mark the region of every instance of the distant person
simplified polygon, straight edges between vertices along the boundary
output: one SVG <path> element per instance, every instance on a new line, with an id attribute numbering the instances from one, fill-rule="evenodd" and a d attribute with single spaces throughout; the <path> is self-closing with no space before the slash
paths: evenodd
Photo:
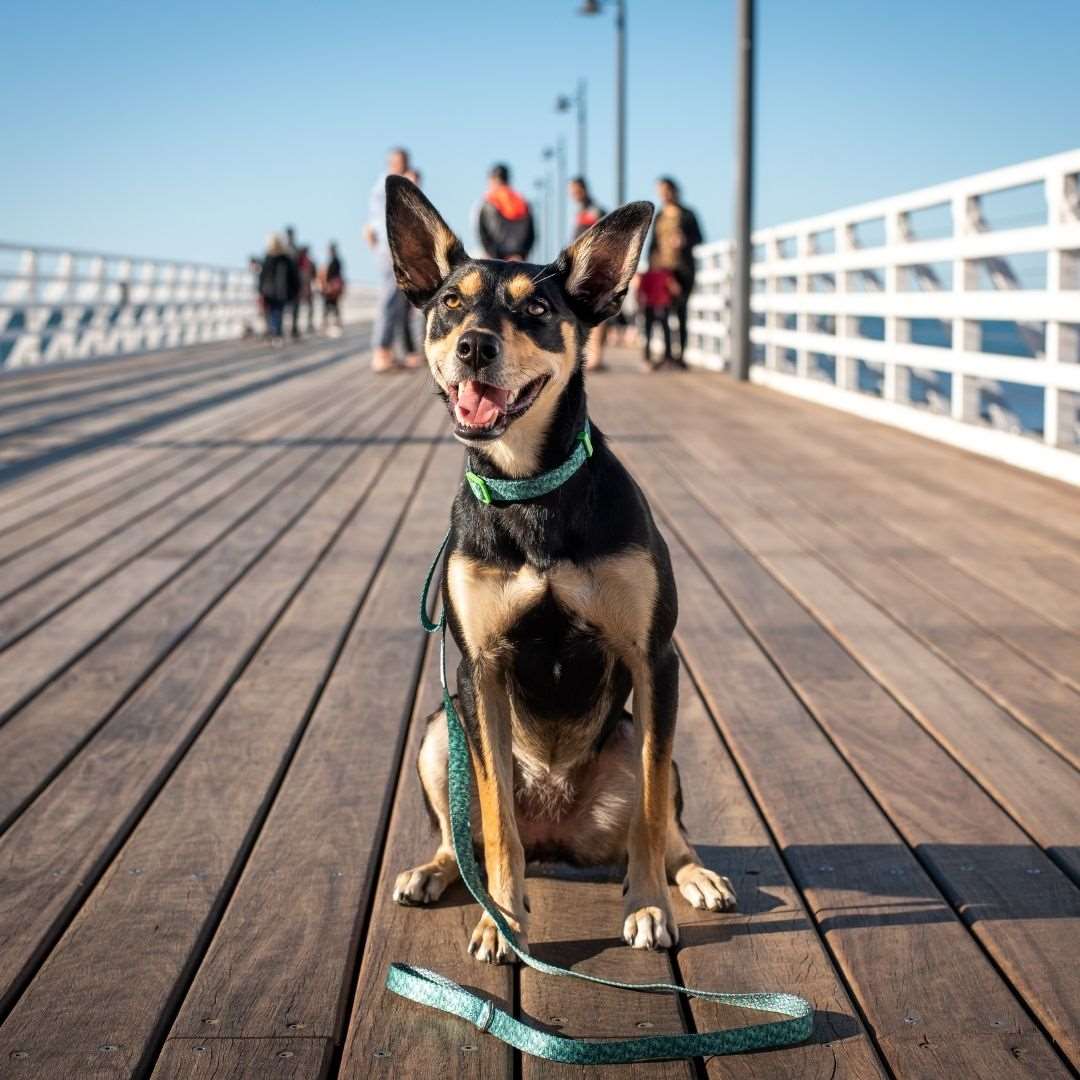
<path id="1" fill-rule="evenodd" d="M 681 291 L 674 304 L 674 311 L 677 318 L 680 350 L 678 363 L 683 364 L 687 340 L 687 303 L 694 284 L 695 272 L 693 248 L 702 242 L 703 236 L 695 214 L 680 203 L 680 190 L 676 181 L 669 177 L 661 177 L 657 184 L 657 191 L 661 206 L 656 216 L 649 251 L 650 261 L 655 254 L 658 266 L 672 271 Z"/>
<path id="2" fill-rule="evenodd" d="M 292 334 L 293 338 L 299 338 L 301 334 L 299 326 L 301 308 L 306 308 L 307 316 L 307 333 L 314 332 L 314 287 L 316 272 L 316 266 L 310 255 L 310 248 L 306 245 L 301 245 L 296 256 L 296 264 L 300 284 L 298 298 L 293 310 Z"/>
<path id="3" fill-rule="evenodd" d="M 331 242 L 328 247 L 326 263 L 318 273 L 318 284 L 323 303 L 322 314 L 322 331 L 330 336 L 339 338 L 343 332 L 342 322 L 339 305 L 345 289 L 344 267 L 335 242 Z M 332 320 L 335 326 L 329 326 Z"/>
<path id="4" fill-rule="evenodd" d="M 574 240 L 581 235 L 604 216 L 606 212 L 594 199 L 589 190 L 586 180 L 582 175 L 571 179 L 568 184 L 568 195 L 577 208 L 575 215 L 573 236 Z"/>
<path id="5" fill-rule="evenodd" d="M 477 217 L 477 230 L 481 246 L 489 259 L 520 261 L 527 259 L 535 240 L 535 231 L 531 209 L 524 197 L 510 186 L 510 170 L 505 164 L 496 164 L 489 174 L 488 188 Z"/>
<path id="6" fill-rule="evenodd" d="M 660 265 L 659 255 L 650 254 L 648 269 L 638 277 L 637 292 L 638 305 L 643 317 L 643 356 L 646 367 L 653 371 L 664 365 L 683 366 L 680 361 L 677 365 L 672 352 L 671 330 L 669 321 L 672 308 L 681 294 L 681 290 L 672 271 Z M 651 354 L 652 330 L 657 323 L 661 327 L 664 349 L 663 358 L 654 364 Z"/>
<path id="7" fill-rule="evenodd" d="M 396 368 L 394 349 L 395 338 L 401 335 L 405 351 L 404 364 L 406 368 L 420 367 L 420 359 L 415 350 L 408 319 L 409 304 L 397 287 L 390 254 L 385 237 L 385 183 L 388 175 L 405 176 L 410 168 L 408 151 L 399 147 L 391 150 L 388 156 L 386 172 L 379 177 L 371 192 L 369 204 L 369 220 L 364 230 L 365 238 L 375 257 L 380 289 L 374 331 L 375 348 L 373 353 L 372 370 L 381 373 L 392 371 Z"/>
<path id="8" fill-rule="evenodd" d="M 283 343 L 283 320 L 286 307 L 296 302 L 300 287 L 299 276 L 295 260 L 291 257 L 280 234 L 274 233 L 268 237 L 266 254 L 262 262 L 259 277 L 259 293 L 265 306 L 267 322 L 267 331 L 273 346 L 280 347 Z"/>
<path id="9" fill-rule="evenodd" d="M 577 239 L 603 217 L 606 212 L 592 197 L 585 177 L 578 176 L 571 179 L 568 184 L 568 195 L 577 208 L 574 218 L 573 239 Z M 590 333 L 586 343 L 585 354 L 585 369 L 591 371 L 604 371 L 606 366 L 603 357 L 609 324 L 613 325 L 622 317 L 620 313 L 593 329 Z"/>
<path id="10" fill-rule="evenodd" d="M 284 230 L 284 242 L 287 253 L 293 259 L 294 263 L 298 262 L 299 254 L 299 247 L 296 236 L 295 226 L 287 225 Z M 299 304 L 299 297 L 286 308 L 285 316 L 287 321 L 291 323 L 293 338 L 299 338 L 298 326 Z"/>
<path id="11" fill-rule="evenodd" d="M 250 255 L 248 261 L 248 269 L 252 276 L 252 282 L 256 295 L 256 302 L 258 317 L 256 325 L 261 324 L 266 326 L 266 308 L 265 301 L 260 294 L 259 289 L 262 261 L 257 255 Z M 258 335 L 258 330 L 245 320 L 244 327 L 244 337 Z"/>

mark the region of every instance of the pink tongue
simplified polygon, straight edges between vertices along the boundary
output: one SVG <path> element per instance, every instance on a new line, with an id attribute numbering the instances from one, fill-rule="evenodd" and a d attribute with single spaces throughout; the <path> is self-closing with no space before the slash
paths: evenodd
<path id="1" fill-rule="evenodd" d="M 505 413 L 507 390 L 477 381 L 468 381 L 459 385 L 456 406 L 456 415 L 459 422 L 479 427 L 487 427 L 492 425 L 501 413 Z"/>

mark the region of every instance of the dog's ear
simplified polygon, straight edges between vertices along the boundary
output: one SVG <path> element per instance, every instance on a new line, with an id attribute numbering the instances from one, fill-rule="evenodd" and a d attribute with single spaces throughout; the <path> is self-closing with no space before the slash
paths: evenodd
<path id="1" fill-rule="evenodd" d="M 433 296 L 455 267 L 467 261 L 468 257 L 460 241 L 418 187 L 404 177 L 391 175 L 386 178 L 386 220 L 387 236 L 396 282 L 413 306 L 423 307 Z"/>
<path id="2" fill-rule="evenodd" d="M 554 265 L 563 277 L 563 288 L 576 314 L 586 323 L 596 324 L 618 313 L 636 270 L 645 238 L 653 218 L 653 205 L 646 200 L 627 204 L 605 216 L 564 250 Z"/>

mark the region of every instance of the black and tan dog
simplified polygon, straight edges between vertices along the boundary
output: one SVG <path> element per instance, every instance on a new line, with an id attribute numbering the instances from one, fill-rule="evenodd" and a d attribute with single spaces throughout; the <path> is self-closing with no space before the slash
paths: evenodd
<path id="1" fill-rule="evenodd" d="M 735 905 L 729 881 L 702 866 L 681 828 L 681 785 L 671 755 L 677 708 L 678 662 L 672 642 L 678 603 L 667 547 L 635 482 L 593 427 L 591 458 L 557 490 L 524 502 L 483 504 L 464 483 L 454 501 L 442 592 L 449 626 L 463 657 L 457 677 L 459 711 L 468 733 L 476 777 L 473 830 L 485 864 L 489 892 L 524 941 L 527 929 L 526 862 L 543 861 L 626 866 L 624 939 L 636 948 L 670 947 L 678 936 L 669 900 L 669 879 L 693 907 L 721 911 Z M 559 466 L 571 456 L 588 417 L 581 355 L 589 329 L 618 310 L 632 278 L 653 213 L 650 203 L 632 203 L 606 216 L 548 266 L 471 259 L 429 201 L 407 180 L 391 176 L 387 182 L 387 230 L 397 281 L 411 302 L 426 313 L 426 357 L 474 473 L 505 479 L 529 477 Z M 404 905 L 432 903 L 458 875 L 448 820 L 446 731 L 442 711 L 430 718 L 417 765 L 425 794 L 442 836 L 431 862 L 399 874 L 393 896 Z M 470 953 L 490 963 L 514 956 L 486 913 L 471 936 Z M 632 690 L 632 714 L 624 708 Z"/>

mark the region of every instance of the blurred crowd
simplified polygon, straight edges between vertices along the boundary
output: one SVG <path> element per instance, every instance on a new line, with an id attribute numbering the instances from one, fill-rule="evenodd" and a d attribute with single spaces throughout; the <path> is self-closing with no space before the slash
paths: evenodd
<path id="1" fill-rule="evenodd" d="M 335 242 L 328 244 L 325 260 L 321 266 L 315 262 L 309 245 L 297 243 L 294 226 L 288 226 L 283 234 L 275 232 L 268 235 L 265 252 L 262 257 L 250 256 L 249 266 L 256 280 L 260 309 L 265 325 L 264 334 L 276 348 L 283 345 L 287 333 L 297 340 L 305 333 L 315 334 L 315 301 L 317 295 L 321 303 L 319 331 L 335 338 L 343 333 L 340 307 L 345 291 L 344 266 Z"/>
<path id="2" fill-rule="evenodd" d="M 696 214 L 683 204 L 679 184 L 670 176 L 662 176 L 656 183 L 658 207 L 647 249 L 646 264 L 641 267 L 621 312 L 592 332 L 586 350 L 586 368 L 591 371 L 604 371 L 604 351 L 607 344 L 640 345 L 644 363 L 649 370 L 686 367 L 688 299 L 694 285 L 695 265 L 692 249 L 704 239 Z M 416 315 L 396 285 L 385 235 L 385 182 L 388 175 L 404 176 L 419 185 L 421 179 L 406 149 L 396 146 L 388 155 L 386 171 L 377 179 L 370 196 L 369 217 L 363 233 L 376 258 L 380 293 L 376 318 L 373 369 L 379 372 L 416 368 L 422 363 L 418 346 L 422 336 Z M 486 258 L 527 261 L 536 241 L 535 217 L 530 203 L 512 186 L 510 167 L 499 162 L 489 170 L 485 192 L 474 213 L 474 231 Z M 607 212 L 593 198 L 585 176 L 570 180 L 567 195 L 575 207 L 573 235 L 559 238 L 560 243 L 574 241 Z M 660 331 L 659 356 L 652 346 L 654 331 Z"/>

